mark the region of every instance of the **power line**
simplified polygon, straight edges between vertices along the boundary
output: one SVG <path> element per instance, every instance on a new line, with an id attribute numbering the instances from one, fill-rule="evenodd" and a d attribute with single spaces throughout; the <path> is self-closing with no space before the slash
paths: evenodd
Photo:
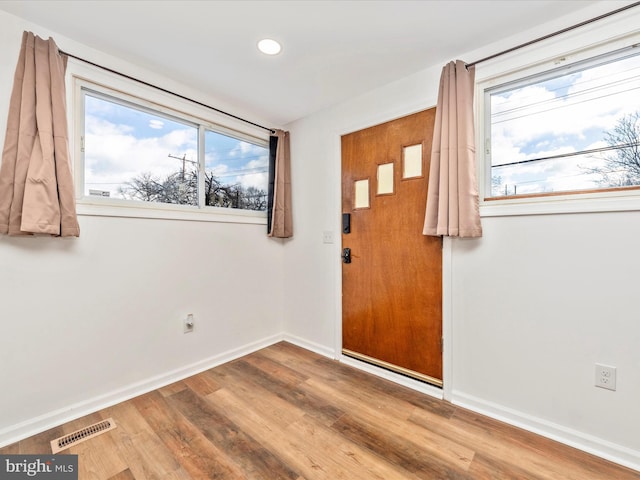
<path id="1" fill-rule="evenodd" d="M 265 173 L 269 170 L 267 168 L 257 167 L 256 168 L 246 169 L 240 170 L 228 171 L 217 174 L 213 171 L 209 171 L 213 176 L 222 178 L 226 177 L 237 176 L 241 176 L 253 174 Z"/>
<path id="2" fill-rule="evenodd" d="M 497 168 L 543 161 L 583 155 L 602 152 L 622 149 L 636 147 L 640 145 L 637 143 L 627 143 L 629 144 L 624 144 L 579 151 L 536 158 L 507 163 L 492 165 L 491 168 Z"/>
<path id="3" fill-rule="evenodd" d="M 515 182 L 510 184 L 505 182 L 498 185 L 492 186 L 492 192 L 501 190 L 504 185 L 505 196 L 509 195 L 508 191 L 511 186 L 514 192 L 512 195 L 518 195 L 517 191 L 518 186 L 534 184 L 538 184 L 541 186 L 547 184 L 551 184 L 559 179 L 565 179 L 569 178 L 590 176 L 599 174 L 599 172 L 584 172 L 568 175 L 556 176 L 552 178 L 544 178 L 533 180 Z M 572 185 L 570 190 L 566 189 L 556 190 L 559 192 L 569 192 L 575 190 L 595 189 L 602 188 L 619 187 L 623 185 L 615 185 L 609 184 L 604 186 L 602 185 L 596 185 L 600 180 L 587 180 L 593 186 L 585 187 L 584 183 L 579 185 Z M 553 190 L 533 191 L 529 190 L 519 193 L 522 195 L 552 192 L 557 191 L 552 189 Z M 628 170 L 624 169 L 620 169 L 618 170 L 610 170 L 601 172 L 607 174 L 624 173 L 628 173 Z M 634 186 L 640 183 L 635 183 L 631 185 L 624 185 L 625 186 Z M 585 168 L 583 167 L 577 166 L 580 168 Z"/>
<path id="4" fill-rule="evenodd" d="M 585 101 L 595 101 L 602 97 L 598 97 L 578 102 L 569 103 L 569 100 L 591 93 L 612 88 L 633 82 L 638 82 L 639 78 L 637 77 L 626 78 L 600 85 L 573 92 L 569 94 L 546 99 L 517 106 L 512 108 L 501 110 L 492 114 L 492 118 L 504 115 L 521 110 L 545 104 L 561 102 L 567 102 L 566 104 L 555 108 L 562 108 L 571 105 L 576 105 Z M 629 92 L 633 88 L 629 90 L 619 90 L 613 94 Z M 502 122 L 521 117 L 514 117 L 504 120 L 500 120 Z M 533 94 L 527 98 L 534 98 Z M 544 110 L 540 112 L 549 111 L 550 110 Z M 545 90 L 549 92 L 550 90 Z"/>
<path id="5" fill-rule="evenodd" d="M 583 103 L 590 102 L 613 96 L 618 95 L 640 89 L 640 86 L 628 89 L 619 91 L 610 94 L 598 96 L 599 97 L 588 99 L 582 100 L 577 102 L 569 103 L 552 108 L 524 114 L 503 120 L 499 120 L 491 123 L 493 125 L 507 122 L 521 118 L 528 117 L 539 114 L 575 106 Z"/>
<path id="6" fill-rule="evenodd" d="M 609 79 L 613 76 L 619 76 L 639 70 L 640 66 L 636 66 L 613 73 L 605 71 L 600 75 L 593 77 L 583 81 L 568 81 L 560 86 L 553 88 L 549 88 L 544 85 L 563 79 L 567 80 L 578 75 L 582 75 L 586 72 L 592 73 L 602 70 L 604 66 L 611 63 L 603 64 L 562 76 L 556 77 L 533 84 L 522 85 L 512 89 L 499 92 L 492 95 L 499 97 L 505 94 L 512 94 L 532 86 L 541 86 L 548 92 L 552 93 L 565 89 L 585 86 L 605 79 Z M 547 99 L 540 101 L 528 103 L 525 105 L 503 110 L 494 114 L 496 115 L 526 107 L 528 105 L 535 105 L 558 99 L 567 98 L 572 95 L 565 95 L 561 96 L 556 96 L 552 99 Z M 638 80 L 639 75 L 635 72 L 632 76 L 613 81 L 608 80 L 606 85 L 610 85 L 626 81 Z M 529 99 L 536 98 L 540 95 L 526 95 L 517 98 L 521 102 Z M 585 92 L 598 87 L 591 87 L 586 89 L 576 91 L 574 94 Z M 640 56 L 634 55 L 633 60 L 640 61 Z M 630 58 L 619 59 L 617 63 L 629 60 Z M 503 103 L 503 105 L 510 103 L 510 100 Z"/>
<path id="7" fill-rule="evenodd" d="M 236 170 L 220 173 L 216 173 L 211 170 L 207 171 L 216 178 L 240 177 L 242 176 L 256 174 L 267 173 L 268 169 L 261 167 L 257 167 L 248 169 L 240 170 Z M 132 180 L 130 179 L 126 180 L 117 181 L 109 182 L 85 182 L 85 185 L 122 185 Z M 175 157 L 179 160 L 183 159 L 180 157 Z"/>
<path id="8" fill-rule="evenodd" d="M 220 160 L 213 160 L 205 158 L 205 167 L 207 163 L 211 164 L 212 163 L 219 163 L 223 164 L 242 161 L 250 161 L 264 159 L 266 164 L 268 160 L 268 154 L 264 154 L 266 155 L 261 155 L 249 156 L 238 158 L 224 158 Z"/>

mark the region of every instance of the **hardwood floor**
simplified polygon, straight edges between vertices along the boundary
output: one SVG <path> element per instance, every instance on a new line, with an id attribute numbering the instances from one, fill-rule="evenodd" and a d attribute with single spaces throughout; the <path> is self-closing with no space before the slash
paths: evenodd
<path id="1" fill-rule="evenodd" d="M 118 428 L 62 452 L 79 455 L 79 476 L 80 480 L 205 479 L 343 479 L 347 480 L 434 479 L 623 480 L 640 479 L 640 474 L 555 442 L 515 428 L 378 378 L 286 343 L 280 343 L 211 370 L 0 449 L 0 453 L 51 453 L 49 440 L 110 417 L 114 418 Z"/>

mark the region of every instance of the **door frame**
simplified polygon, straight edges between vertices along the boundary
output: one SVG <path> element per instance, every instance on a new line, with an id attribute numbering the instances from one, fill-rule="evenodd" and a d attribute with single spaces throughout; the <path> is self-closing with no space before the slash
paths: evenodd
<path id="1" fill-rule="evenodd" d="M 439 388 L 348 357 L 342 354 L 342 276 L 341 247 L 342 162 L 341 139 L 342 135 L 348 134 L 434 107 L 426 106 L 417 110 L 390 116 L 386 118 L 372 119 L 336 131 L 333 137 L 334 165 L 335 172 L 332 177 L 336 179 L 333 192 L 334 206 L 332 215 L 334 219 L 332 231 L 334 232 L 333 257 L 333 274 L 335 289 L 334 358 L 341 362 L 429 395 L 451 401 L 453 388 L 452 381 L 453 348 L 452 309 L 452 241 L 450 237 L 443 237 L 442 262 L 442 324 L 443 346 L 442 358 L 443 388 Z"/>

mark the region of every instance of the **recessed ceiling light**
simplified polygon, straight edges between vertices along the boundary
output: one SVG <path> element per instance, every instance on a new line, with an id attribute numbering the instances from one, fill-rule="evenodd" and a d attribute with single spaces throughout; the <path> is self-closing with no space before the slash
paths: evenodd
<path id="1" fill-rule="evenodd" d="M 269 55 L 275 55 L 280 53 L 282 47 L 278 42 L 272 39 L 263 39 L 258 42 L 258 49 L 263 53 Z"/>

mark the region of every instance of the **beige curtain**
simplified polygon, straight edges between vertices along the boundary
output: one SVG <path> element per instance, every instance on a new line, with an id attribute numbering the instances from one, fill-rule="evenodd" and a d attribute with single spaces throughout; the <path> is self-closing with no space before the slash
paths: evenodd
<path id="1" fill-rule="evenodd" d="M 276 130 L 274 136 L 277 137 L 277 145 L 275 153 L 275 164 L 273 198 L 273 205 L 268 236 L 280 238 L 288 238 L 293 236 L 291 201 L 290 151 L 289 133 L 281 130 Z"/>
<path id="2" fill-rule="evenodd" d="M 474 76 L 475 72 L 473 67 L 467 69 L 463 61 L 457 61 L 448 64 L 443 68 L 440 81 L 432 147 L 429 182 L 424 229 L 423 234 L 437 236 L 481 237 L 482 233 L 479 212 L 479 202 L 475 164 L 475 150 L 473 108 Z"/>
<path id="3" fill-rule="evenodd" d="M 29 32 L 24 32 L 10 102 L 5 141 L 0 168 L 0 232 L 11 235 L 46 234 L 57 236 L 79 236 L 79 228 L 76 215 L 74 192 L 69 157 L 65 92 L 66 57 L 61 56 L 53 39 L 46 41 Z"/>

